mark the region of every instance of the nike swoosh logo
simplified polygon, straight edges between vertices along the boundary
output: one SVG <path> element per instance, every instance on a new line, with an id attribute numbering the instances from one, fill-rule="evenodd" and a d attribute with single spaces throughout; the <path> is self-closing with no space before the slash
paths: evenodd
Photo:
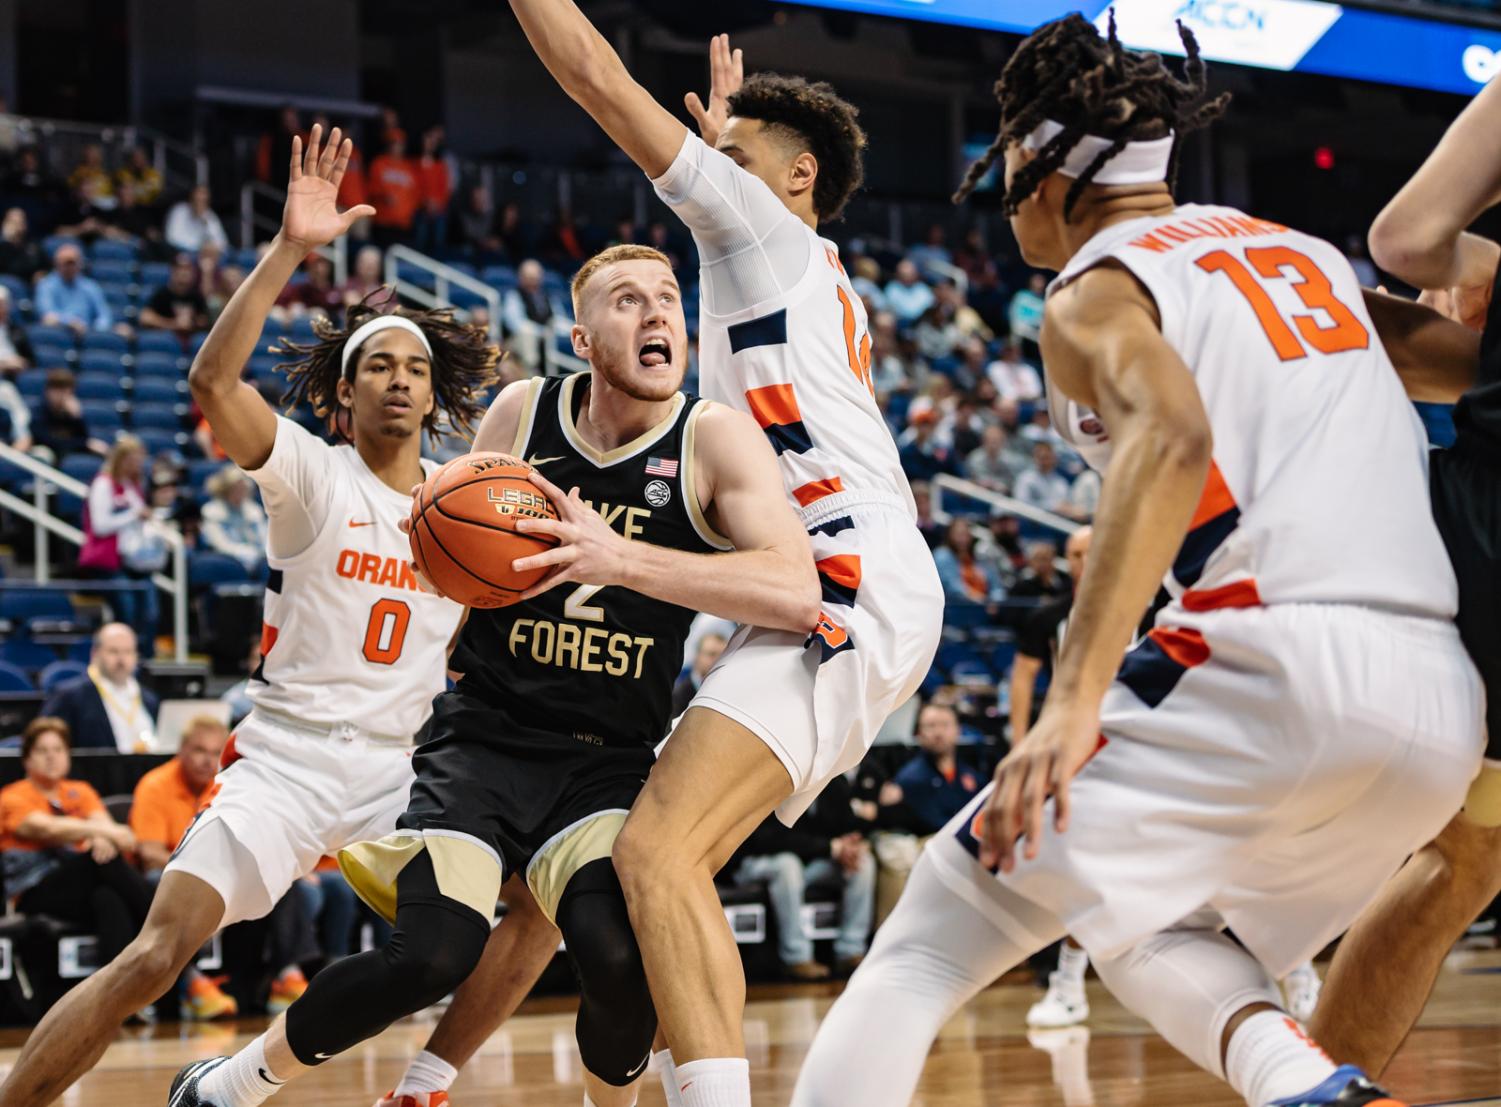
<path id="1" fill-rule="evenodd" d="M 634 1078 L 644 1070 L 649 1062 L 650 1053 L 632 1070 L 627 1073 L 627 1079 L 629 1080 Z"/>
<path id="2" fill-rule="evenodd" d="M 315 1052 L 315 1058 L 319 1060 L 326 1060 L 333 1059 L 334 1055 L 327 1054 L 319 1052 Z"/>
<path id="3" fill-rule="evenodd" d="M 258 1067 L 258 1073 L 261 1079 L 267 1083 L 280 1086 L 286 1082 L 275 1080 L 267 1070 L 263 1067 Z"/>
<path id="4" fill-rule="evenodd" d="M 361 522 L 350 520 L 348 526 L 352 529 L 377 525 L 375 521 Z"/>
<path id="5" fill-rule="evenodd" d="M 541 458 L 534 456 L 527 460 L 527 464 L 536 467 L 552 462 L 566 459 L 562 456 Z"/>

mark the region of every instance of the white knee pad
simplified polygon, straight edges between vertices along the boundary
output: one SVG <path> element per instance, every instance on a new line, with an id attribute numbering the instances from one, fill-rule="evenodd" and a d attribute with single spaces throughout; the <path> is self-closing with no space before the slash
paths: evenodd
<path id="1" fill-rule="evenodd" d="M 1254 1003 L 1267 1003 L 1280 1009 L 1283 1001 L 1275 981 L 1251 955 L 1222 934 L 1211 930 L 1188 929 L 1167 931 L 1154 936 L 1114 959 L 1094 962 L 1100 978 L 1121 1003 L 1151 1023 L 1155 1030 L 1188 1058 L 1217 1077 L 1224 1079 L 1221 1044 L 1224 1028 L 1233 1014 Z"/>

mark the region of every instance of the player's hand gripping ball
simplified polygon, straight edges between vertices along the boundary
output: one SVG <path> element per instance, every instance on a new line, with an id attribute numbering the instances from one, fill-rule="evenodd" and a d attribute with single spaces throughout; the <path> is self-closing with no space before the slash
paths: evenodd
<path id="1" fill-rule="evenodd" d="M 473 453 L 452 460 L 431 474 L 413 500 L 410 539 L 412 554 L 419 572 L 445 596 L 459 603 L 476 608 L 498 608 L 518 602 L 524 592 L 547 574 L 549 566 L 522 573 L 512 570 L 512 561 L 554 547 L 558 541 L 550 535 L 519 533 L 514 527 L 521 518 L 557 520 L 558 514 L 548 497 L 527 478 L 533 468 L 518 458 L 498 453 Z"/>

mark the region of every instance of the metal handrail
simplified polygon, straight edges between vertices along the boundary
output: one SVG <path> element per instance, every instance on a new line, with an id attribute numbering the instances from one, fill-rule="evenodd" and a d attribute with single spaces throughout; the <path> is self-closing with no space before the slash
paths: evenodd
<path id="1" fill-rule="evenodd" d="M 83 532 L 59 518 L 48 509 L 53 487 L 87 500 L 89 485 L 0 441 L 0 457 L 39 478 L 33 482 L 33 499 L 30 503 L 6 490 L 0 488 L 0 507 L 5 507 L 31 522 L 36 529 L 34 576 L 39 583 L 47 583 L 51 580 L 49 536 L 54 534 L 75 546 L 81 546 L 86 538 Z M 188 660 L 188 631 L 187 622 L 188 578 L 185 540 L 174 525 L 163 528 L 172 553 L 172 576 L 157 572 L 151 576 L 151 584 L 173 597 L 174 659 L 180 663 Z"/>
<path id="2" fill-rule="evenodd" d="M 208 184 L 209 167 L 207 157 L 191 145 L 169 137 L 153 129 L 131 125 L 116 125 L 28 116 L 10 115 L 22 137 L 28 142 L 64 140 L 64 144 L 92 141 L 121 151 L 145 144 L 151 147 L 153 165 L 163 176 L 164 182 L 170 185 L 183 180 L 196 184 Z M 191 174 L 177 174 L 168 167 L 168 154 L 174 158 L 192 162 Z"/>
<path id="3" fill-rule="evenodd" d="M 280 215 L 274 218 L 256 212 L 256 198 L 260 197 L 274 202 L 279 210 L 286 203 L 286 191 L 258 181 L 249 181 L 240 190 L 240 244 L 242 249 L 253 249 L 257 244 L 257 231 L 263 231 L 267 239 L 275 235 L 281 227 Z M 347 280 L 349 267 L 349 250 L 347 236 L 341 236 L 331 244 L 318 248 L 315 252 L 332 262 L 334 270 L 334 283 L 341 284 Z"/>
<path id="4" fill-rule="evenodd" d="M 1037 507 L 1020 500 L 999 493 L 968 480 L 940 473 L 929 482 L 930 488 L 938 492 L 945 490 L 973 499 L 979 500 L 1004 513 L 1019 516 L 1066 535 L 1072 534 L 1085 524 Z M 942 495 L 934 495 L 932 509 L 933 518 L 940 523 L 948 523 L 953 514 L 942 508 Z"/>

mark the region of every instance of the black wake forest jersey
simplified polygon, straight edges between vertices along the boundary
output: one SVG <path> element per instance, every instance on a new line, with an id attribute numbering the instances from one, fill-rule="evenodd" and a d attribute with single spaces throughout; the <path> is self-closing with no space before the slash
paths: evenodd
<path id="1" fill-rule="evenodd" d="M 1454 410 L 1457 444 L 1484 454 L 1493 462 L 1501 461 L 1501 288 L 1492 294 L 1480 348 L 1479 365 L 1475 384 L 1461 397 Z M 1496 279 L 1501 282 L 1501 270 Z"/>
<path id="2" fill-rule="evenodd" d="M 527 601 L 496 610 L 472 610 L 454 655 L 453 667 L 464 674 L 457 690 L 480 698 L 522 726 L 566 734 L 593 745 L 618 746 L 654 745 L 666 736 L 672 717 L 670 692 L 683 663 L 684 643 L 695 612 L 624 588 L 583 586 L 569 581 Z M 536 466 L 553 484 L 565 490 L 575 487 L 612 528 L 632 540 L 692 552 L 727 550 L 731 544 L 710 528 L 696 499 L 693 463 L 694 439 L 703 401 L 678 393 L 665 420 L 630 443 L 603 454 L 584 441 L 576 429 L 576 418 L 588 393 L 589 373 L 531 381 L 512 453 Z"/>

